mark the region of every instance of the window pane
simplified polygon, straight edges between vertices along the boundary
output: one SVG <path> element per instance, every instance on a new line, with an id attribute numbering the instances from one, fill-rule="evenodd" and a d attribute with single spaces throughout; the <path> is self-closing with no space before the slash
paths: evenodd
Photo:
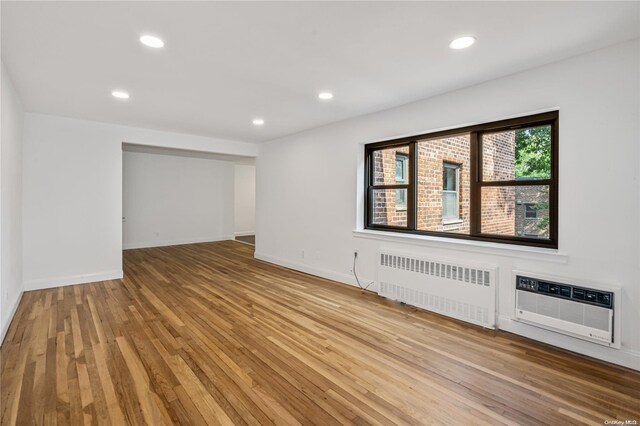
<path id="1" fill-rule="evenodd" d="M 397 189 L 395 190 L 396 194 L 396 210 L 402 209 L 406 209 L 407 207 L 407 190 L 405 189 Z"/>
<path id="2" fill-rule="evenodd" d="M 403 146 L 378 150 L 373 152 L 373 185 L 383 185 L 406 184 L 408 180 L 408 164 L 409 146 Z"/>
<path id="3" fill-rule="evenodd" d="M 481 232 L 485 234 L 493 234 L 545 239 L 549 239 L 549 186 L 545 185 L 531 186 L 482 187 L 481 192 Z M 527 204 L 535 206 L 536 217 L 531 218 L 527 217 Z"/>
<path id="4" fill-rule="evenodd" d="M 406 207 L 407 193 L 407 189 L 380 189 L 378 190 L 372 190 L 371 211 L 371 224 L 407 227 L 407 211 Z"/>
<path id="5" fill-rule="evenodd" d="M 443 168 L 443 191 L 457 191 L 457 184 L 456 180 L 457 174 L 457 169 L 458 168 L 446 165 Z"/>
<path id="6" fill-rule="evenodd" d="M 537 216 L 537 212 L 538 208 L 536 204 L 525 204 L 525 218 L 536 218 Z"/>
<path id="7" fill-rule="evenodd" d="M 523 179 L 547 179 L 551 177 L 551 125 L 491 133 L 481 134 L 482 148 L 482 169 L 484 181 L 516 180 Z"/>
<path id="8" fill-rule="evenodd" d="M 408 155 L 396 153 L 396 183 L 401 184 L 406 184 L 408 181 L 408 159 L 409 159 Z"/>
<path id="9" fill-rule="evenodd" d="M 420 141 L 416 144 L 417 166 L 417 229 L 431 231 L 460 233 L 469 234 L 470 230 L 469 226 L 470 168 L 470 138 L 467 134 Z"/>
<path id="10" fill-rule="evenodd" d="M 454 191 L 453 192 L 447 191 L 443 191 L 443 221 L 459 219 L 459 212 L 458 193 Z"/>

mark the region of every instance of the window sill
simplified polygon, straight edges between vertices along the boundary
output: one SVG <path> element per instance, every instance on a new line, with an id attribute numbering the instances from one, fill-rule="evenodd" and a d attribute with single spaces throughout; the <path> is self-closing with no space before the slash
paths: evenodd
<path id="1" fill-rule="evenodd" d="M 398 233 L 380 231 L 364 229 L 353 230 L 353 237 L 360 238 L 416 245 L 426 247 L 442 248 L 461 251 L 501 256 L 520 258 L 530 260 L 536 260 L 554 263 L 564 264 L 568 263 L 569 257 L 566 253 L 561 252 L 556 249 L 550 249 L 480 241 L 468 240 L 422 235 Z"/>

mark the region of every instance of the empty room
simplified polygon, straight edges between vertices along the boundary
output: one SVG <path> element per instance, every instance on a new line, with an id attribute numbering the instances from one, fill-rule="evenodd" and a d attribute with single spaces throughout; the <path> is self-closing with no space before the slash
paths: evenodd
<path id="1" fill-rule="evenodd" d="M 547 2 L 205 1 L 1 1 L 0 274 L 0 425 L 566 425 L 637 425 L 640 420 L 640 1 Z"/>

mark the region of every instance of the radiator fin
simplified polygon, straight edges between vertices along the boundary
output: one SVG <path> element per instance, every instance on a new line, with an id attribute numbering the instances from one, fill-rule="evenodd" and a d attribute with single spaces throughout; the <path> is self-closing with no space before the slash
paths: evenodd
<path id="1" fill-rule="evenodd" d="M 382 253 L 380 256 L 380 265 L 382 266 L 424 274 L 457 281 L 462 281 L 472 284 L 483 285 L 489 287 L 491 279 L 491 272 L 487 270 L 471 268 L 459 265 L 418 259 L 411 257 L 387 254 Z"/>

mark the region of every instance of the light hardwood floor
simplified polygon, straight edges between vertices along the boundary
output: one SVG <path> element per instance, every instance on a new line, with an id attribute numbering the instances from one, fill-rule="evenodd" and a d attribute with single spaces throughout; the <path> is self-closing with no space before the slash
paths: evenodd
<path id="1" fill-rule="evenodd" d="M 357 289 L 254 260 L 252 246 L 233 241 L 124 251 L 125 279 L 25 293 L 1 350 L 1 424 L 226 424 L 449 424 L 601 424 L 608 419 L 640 419 L 640 373 L 595 361 L 505 333 L 489 331 L 379 298 Z"/>

